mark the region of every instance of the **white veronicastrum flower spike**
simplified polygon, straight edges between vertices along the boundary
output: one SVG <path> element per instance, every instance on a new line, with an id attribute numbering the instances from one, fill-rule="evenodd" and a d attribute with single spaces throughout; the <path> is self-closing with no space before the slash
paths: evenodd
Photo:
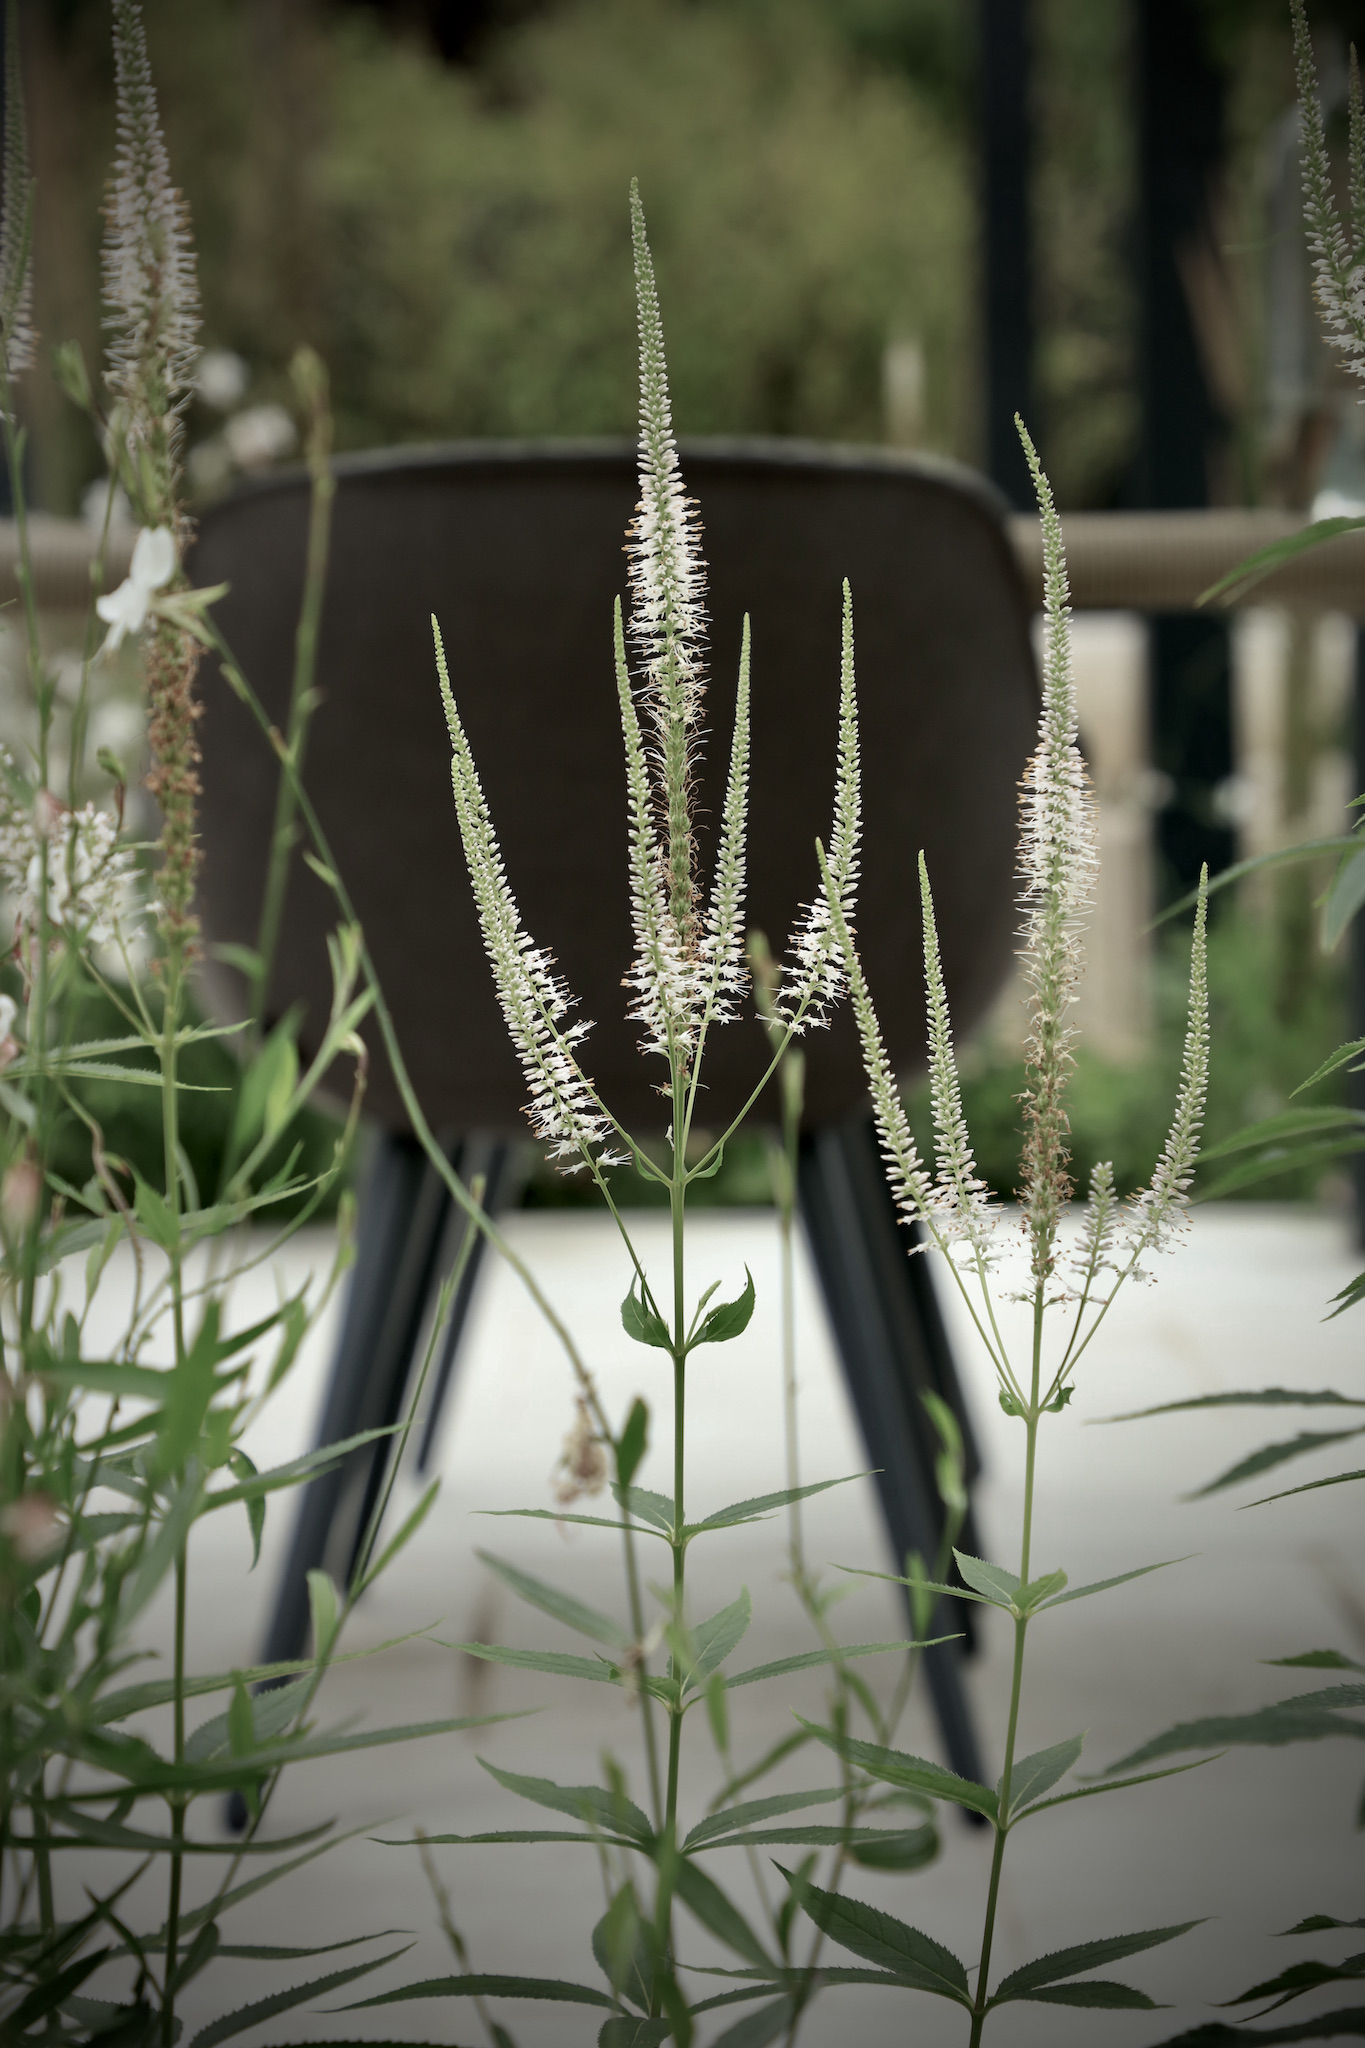
<path id="1" fill-rule="evenodd" d="M 907 1221 L 923 1221 L 930 1241 L 947 1249 L 938 1225 L 936 1194 L 931 1177 L 925 1168 L 907 1118 L 857 951 L 845 914 L 831 863 L 817 848 L 829 908 L 832 943 L 839 951 L 857 1025 L 883 1158 L 893 1198 Z"/>
<path id="2" fill-rule="evenodd" d="M 1169 1250 L 1184 1229 L 1188 1208 L 1188 1193 L 1197 1159 L 1209 1078 L 1209 1022 L 1206 937 L 1208 873 L 1206 865 L 1202 872 L 1193 936 L 1187 1024 L 1181 1083 L 1170 1133 L 1148 1188 L 1132 1199 L 1127 1220 L 1128 1270 L 1141 1273 L 1140 1262 L 1147 1253 Z"/>
<path id="3" fill-rule="evenodd" d="M 177 416 L 192 395 L 198 351 L 198 297 L 193 246 L 184 199 L 172 185 L 139 6 L 135 0 L 114 0 L 114 42 L 117 104 L 117 148 L 106 206 L 104 293 L 111 333 L 107 373 L 108 385 L 125 410 L 128 435 L 138 441 L 162 429 L 173 436 L 178 430 Z"/>
<path id="4" fill-rule="evenodd" d="M 743 918 L 746 889 L 746 849 L 749 779 L 750 713 L 750 619 L 744 615 L 731 756 L 722 816 L 721 838 L 700 951 L 704 966 L 705 994 L 704 1024 L 732 1022 L 749 979 L 745 963 Z"/>
<path id="5" fill-rule="evenodd" d="M 696 911 L 696 846 L 692 829 L 692 787 L 702 698 L 706 581 L 697 508 L 684 491 L 673 433 L 659 303 L 638 183 L 630 183 L 630 230 L 634 252 L 634 289 L 641 333 L 641 498 L 625 545 L 630 561 L 630 639 L 644 662 L 638 696 L 651 734 L 647 770 L 659 850 L 659 950 L 638 950 L 630 978 L 655 1050 L 662 1039 L 686 1050 L 702 989 Z"/>
<path id="6" fill-rule="evenodd" d="M 1070 1015 L 1083 962 L 1081 935 L 1092 902 L 1098 869 L 1098 836 L 1095 800 L 1078 742 L 1076 698 L 1070 658 L 1070 604 L 1061 525 L 1047 478 L 1023 422 L 1015 417 L 1038 497 L 1043 540 L 1046 644 L 1038 747 L 1025 770 L 1021 794 L 1020 906 L 1024 914 L 1021 955 L 1028 992 L 1029 1032 L 1025 1045 L 1024 1144 L 1021 1166 L 1021 1196 L 1035 1282 L 1052 1272 L 1060 1211 L 1070 1196 L 1068 1125 L 1064 1104 L 1075 1033 Z"/>
<path id="7" fill-rule="evenodd" d="M 776 1014 L 794 1033 L 828 1023 L 829 1013 L 846 988 L 848 951 L 837 936 L 841 924 L 851 936 L 856 908 L 861 830 L 860 756 L 855 683 L 852 589 L 845 579 L 843 597 L 838 755 L 833 823 L 828 857 L 822 869 L 823 887 L 802 911 L 791 941 L 792 958 L 783 965 L 782 980 L 774 1006 Z"/>
<path id="8" fill-rule="evenodd" d="M 1365 380 L 1365 264 L 1360 257 L 1365 235 L 1365 115 L 1362 110 L 1359 74 L 1352 49 L 1349 101 L 1349 148 L 1348 185 L 1351 220 L 1349 234 L 1339 216 L 1317 80 L 1312 44 L 1303 0 L 1292 0 L 1297 87 L 1303 151 L 1302 164 L 1306 223 L 1313 260 L 1315 291 L 1322 310 L 1327 337 L 1340 353 L 1344 366 L 1357 377 Z"/>
<path id="9" fill-rule="evenodd" d="M 522 926 L 520 913 L 505 874 L 492 822 L 452 693 L 439 626 L 433 616 L 432 622 L 440 686 L 452 745 L 452 780 L 458 819 L 475 902 L 506 1025 L 530 1087 L 531 1099 L 527 1112 L 534 1129 L 549 1148 L 549 1156 L 570 1171 L 594 1158 L 602 1165 L 624 1163 L 624 1156 L 604 1149 L 614 1126 L 575 1057 L 574 1048 L 591 1027 L 584 1019 L 566 1027 L 564 1021 L 573 1001 L 547 952 L 536 948 Z"/>
<path id="10" fill-rule="evenodd" d="M 988 1185 L 978 1177 L 964 1114 L 927 866 L 923 850 L 919 855 L 929 1044 L 929 1062 L 937 1170 L 936 1205 L 944 1237 L 966 1239 L 979 1261 L 987 1260 L 997 1214 L 990 1208 Z"/>
<path id="11" fill-rule="evenodd" d="M 115 653 L 127 635 L 139 633 L 143 628 L 155 594 L 169 583 L 175 573 L 177 564 L 174 537 L 168 527 L 140 530 L 134 546 L 128 576 L 114 591 L 95 600 L 97 613 L 109 627 L 101 654 Z"/>
<path id="12" fill-rule="evenodd" d="M 18 9 L 11 3 L 7 9 L 4 94 L 3 189 L 0 199 L 0 350 L 6 375 L 11 379 L 32 364 L 35 338 L 31 322 L 32 300 L 32 238 L 34 185 L 29 169 L 21 60 L 18 44 Z"/>
<path id="13" fill-rule="evenodd" d="M 669 1057 L 670 1049 L 686 1059 L 694 1049 L 695 966 L 684 957 L 676 926 L 669 909 L 664 857 L 658 838 L 648 764 L 626 660 L 620 601 L 616 602 L 614 624 L 615 665 L 627 766 L 628 840 L 632 920 L 635 943 L 634 959 L 624 984 L 633 993 L 628 1017 L 645 1025 L 644 1049 Z"/>

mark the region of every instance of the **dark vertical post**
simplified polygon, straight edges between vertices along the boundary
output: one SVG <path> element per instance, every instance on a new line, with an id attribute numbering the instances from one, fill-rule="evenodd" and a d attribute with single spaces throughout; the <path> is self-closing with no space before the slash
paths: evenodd
<path id="1" fill-rule="evenodd" d="M 1225 446 L 1228 425 L 1211 393 L 1188 288 L 1199 268 L 1220 261 L 1211 220 L 1211 194 L 1222 157 L 1224 82 L 1206 47 L 1201 11 L 1188 0 L 1135 0 L 1140 198 L 1138 228 L 1140 443 L 1129 502 L 1150 509 L 1198 508 L 1211 502 L 1213 471 Z M 1183 893 L 1197 882 L 1202 861 L 1214 872 L 1234 858 L 1234 836 L 1216 812 L 1216 791 L 1233 771 L 1228 627 L 1221 619 L 1199 615 L 1158 615 L 1151 622 L 1153 761 L 1170 778 L 1171 796 L 1156 821 L 1162 895 Z"/>
<path id="2" fill-rule="evenodd" d="M 1030 69 L 1029 0 L 979 0 L 981 142 L 983 189 L 983 274 L 985 407 L 985 463 L 990 476 L 1016 508 L 1031 509 L 1035 498 L 1013 420 L 1017 412 L 1036 434 L 1032 385 L 1033 327 L 1030 202 Z"/>

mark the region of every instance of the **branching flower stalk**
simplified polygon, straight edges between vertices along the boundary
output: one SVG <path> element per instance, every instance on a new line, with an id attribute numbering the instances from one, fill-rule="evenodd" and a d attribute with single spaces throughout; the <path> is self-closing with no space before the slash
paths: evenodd
<path id="1" fill-rule="evenodd" d="M 1039 739 L 1021 790 L 1020 881 L 1022 956 L 1029 1011 L 1021 1184 L 1022 1226 L 1028 1250 L 1031 1341 L 1026 1362 L 1008 1357 L 993 1301 L 990 1237 L 999 1222 L 976 1175 L 962 1104 L 940 965 L 929 878 L 921 855 L 931 1087 L 937 1172 L 930 1176 L 910 1131 L 846 914 L 831 875 L 826 894 L 851 991 L 884 1158 L 897 1204 L 944 1256 L 997 1372 L 1001 1404 L 1025 1429 L 1023 1512 L 1018 1576 L 959 1559 L 976 1597 L 992 1599 L 1012 1615 L 1015 1637 L 1004 1768 L 996 1794 L 972 1787 L 963 1796 L 993 1821 L 995 1839 L 976 1985 L 952 1992 L 969 2012 L 971 2048 L 976 2048 L 992 2001 L 989 1975 L 1005 1843 L 1020 1813 L 1012 1804 L 1026 1637 L 1031 1616 L 1066 1583 L 1065 1573 L 1031 1581 L 1037 1441 L 1042 1416 L 1066 1406 L 1072 1373 L 1124 1281 L 1138 1273 L 1149 1255 L 1169 1247 L 1182 1226 L 1197 1153 L 1208 1080 L 1208 1011 L 1205 948 L 1207 875 L 1201 886 L 1195 922 L 1183 1073 L 1169 1136 L 1148 1188 L 1123 1208 L 1117 1201 L 1110 1166 L 1096 1168 L 1077 1246 L 1067 1266 L 1059 1255 L 1059 1227 L 1071 1193 L 1066 1096 L 1075 1032 L 1071 1014 L 1082 963 L 1081 937 L 1098 867 L 1095 805 L 1077 742 L 1076 700 L 1069 651 L 1069 603 L 1061 524 L 1034 446 L 1020 421 L 1019 429 L 1037 493 L 1044 543 L 1046 648 Z M 1069 1327 L 1053 1361 L 1045 1355 L 1049 1311 L 1070 1309 Z M 910 1576 L 911 1592 L 942 1593 L 949 1588 Z M 821 1905 L 816 1919 L 829 1925 L 829 1908 Z"/>
<path id="2" fill-rule="evenodd" d="M 671 1653 L 665 1679 L 651 1679 L 642 1640 L 632 1652 L 638 1685 L 668 1711 L 668 1736 L 652 1925 L 659 1950 L 649 2009 L 684 2025 L 670 1959 L 683 1717 L 692 1659 L 686 1614 L 686 1364 L 694 1347 L 740 1333 L 752 1309 L 752 1283 L 738 1302 L 707 1308 L 714 1288 L 689 1305 L 685 1254 L 687 1194 L 694 1179 L 713 1170 L 738 1118 L 690 1165 L 689 1138 L 708 1032 L 734 1017 L 748 981 L 744 955 L 745 859 L 750 750 L 748 621 L 744 625 L 730 763 L 707 902 L 700 902 L 693 796 L 704 679 L 704 573 L 696 508 L 684 493 L 671 420 L 658 298 L 638 190 L 632 187 L 631 205 L 640 348 L 640 501 L 629 536 L 631 610 L 628 629 L 617 606 L 614 637 L 616 680 L 625 752 L 633 958 L 627 978 L 631 1016 L 640 1026 L 642 1051 L 665 1062 L 669 1163 L 666 1172 L 615 1119 L 582 1065 L 580 1050 L 589 1030 L 549 956 L 524 930 L 459 713 L 435 621 L 437 665 L 450 735 L 456 812 L 486 949 L 507 1028 L 528 1080 L 531 1125 L 564 1170 L 586 1167 L 610 1206 L 634 1268 L 622 1319 L 633 1336 L 668 1353 L 672 1367 L 673 1487 L 666 1537 L 672 1552 L 671 1596 L 665 1634 Z M 822 888 L 807 907 L 774 1003 L 771 1060 L 746 1112 L 799 1032 L 824 1018 L 844 985 L 834 926 Z M 851 600 L 845 587 L 836 800 L 828 873 L 845 918 L 854 913 L 861 828 Z M 626 1158 L 668 1188 L 671 1226 L 670 1285 L 655 1289 L 612 1197 L 605 1169 Z M 594 1408 L 619 1465 L 617 1489 L 628 1544 L 635 1516 L 623 1442 Z"/>

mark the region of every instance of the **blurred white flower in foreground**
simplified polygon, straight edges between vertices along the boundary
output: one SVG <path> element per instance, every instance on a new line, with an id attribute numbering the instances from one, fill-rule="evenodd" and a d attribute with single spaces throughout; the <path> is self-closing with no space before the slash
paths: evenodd
<path id="1" fill-rule="evenodd" d="M 169 527 L 140 530 L 134 547 L 128 576 L 114 591 L 95 600 L 97 613 L 109 628 L 102 651 L 107 654 L 117 651 L 126 635 L 140 632 L 145 623 L 154 595 L 168 583 L 177 569 L 174 539 Z"/>

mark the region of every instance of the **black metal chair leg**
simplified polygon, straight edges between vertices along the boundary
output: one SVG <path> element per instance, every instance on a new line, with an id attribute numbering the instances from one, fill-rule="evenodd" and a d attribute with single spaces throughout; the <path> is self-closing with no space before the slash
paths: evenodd
<path id="1" fill-rule="evenodd" d="M 460 1249 L 465 1221 L 415 1139 L 384 1132 L 378 1136 L 361 1202 L 357 1255 L 317 1439 L 319 1447 L 397 1421 L 438 1272 L 449 1271 Z M 333 1560 L 348 1583 L 386 1470 L 389 1446 L 383 1438 L 313 1479 L 303 1491 L 262 1654 L 263 1663 L 288 1662 L 302 1655 L 310 1629 L 306 1573 Z M 448 1325 L 423 1440 L 421 1464 L 425 1464 L 478 1272 L 483 1238 L 474 1245 Z M 447 1145 L 447 1156 L 466 1179 L 483 1174 L 486 1206 L 492 1209 L 505 1182 L 507 1147 L 499 1140 L 476 1137 Z M 245 1803 L 234 1793 L 228 1803 L 228 1823 L 239 1831 L 246 1821 Z"/>
<path id="2" fill-rule="evenodd" d="M 943 1530 L 943 1511 L 934 1476 L 937 1438 L 920 1396 L 929 1390 L 948 1401 L 962 1429 L 971 1475 L 980 1465 L 929 1272 L 922 1260 L 908 1257 L 908 1238 L 891 1200 L 870 1119 L 826 1127 L 804 1142 L 799 1175 L 801 1206 L 814 1261 L 869 1457 L 877 1468 L 876 1483 L 894 1554 L 901 1561 L 912 1548 L 932 1561 Z M 963 1686 L 962 1656 L 972 1636 L 970 1610 L 964 1602 L 946 1603 L 935 1626 L 961 1630 L 968 1643 L 943 1645 L 925 1655 L 923 1666 L 951 1766 L 963 1776 L 982 1781 L 982 1761 Z M 969 1517 L 960 1539 L 966 1548 L 976 1547 Z"/>

